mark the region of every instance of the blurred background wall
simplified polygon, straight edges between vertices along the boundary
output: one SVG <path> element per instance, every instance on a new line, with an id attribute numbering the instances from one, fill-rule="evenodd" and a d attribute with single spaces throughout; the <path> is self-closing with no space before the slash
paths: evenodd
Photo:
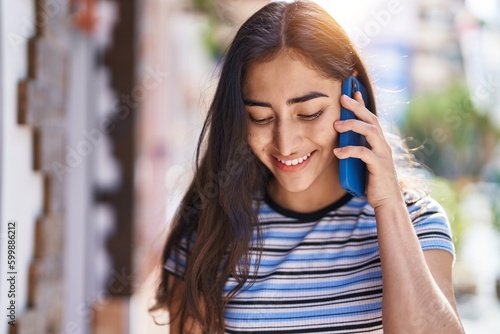
<path id="1" fill-rule="evenodd" d="M 225 49 L 240 24 L 268 0 L 0 0 L 0 272 L 0 307 L 3 311 L 0 333 L 167 333 L 166 327 L 156 326 L 148 312 L 158 271 L 159 257 L 171 218 L 192 175 L 194 152 L 206 109 L 215 88 Z M 369 66 L 384 122 L 396 126 L 420 160 L 428 166 L 429 189 L 448 211 L 457 251 L 454 282 L 459 309 L 467 333 L 500 333 L 500 144 L 500 1 L 427 0 L 317 1 L 343 25 Z M 10 268 L 8 245 L 13 235 L 8 230 L 15 225 L 15 269 Z M 15 327 L 8 324 L 12 300 L 15 304 Z M 14 276 L 15 298 L 10 295 L 10 277 Z"/>

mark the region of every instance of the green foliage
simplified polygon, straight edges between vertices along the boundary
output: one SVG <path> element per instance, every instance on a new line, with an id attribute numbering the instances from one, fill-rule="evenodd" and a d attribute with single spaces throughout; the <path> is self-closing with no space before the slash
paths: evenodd
<path id="1" fill-rule="evenodd" d="M 202 38 L 203 44 L 208 53 L 212 58 L 212 59 L 217 60 L 222 57 L 223 52 L 222 47 L 216 37 L 217 29 L 217 25 L 214 20 L 209 20 L 208 25 L 202 33 Z"/>
<path id="2" fill-rule="evenodd" d="M 459 185 L 443 178 L 434 178 L 429 183 L 429 191 L 432 197 L 438 201 L 442 205 L 446 212 L 449 219 L 452 231 L 454 244 L 458 253 L 459 249 L 460 249 L 464 233 L 466 230 L 468 225 L 467 223 L 460 214 L 459 205 L 461 200 L 460 196 L 461 192 Z"/>
<path id="3" fill-rule="evenodd" d="M 431 169 L 437 177 L 430 181 L 430 193 L 445 209 L 449 217 L 457 253 L 460 249 L 463 235 L 470 223 L 460 216 L 461 193 L 463 181 L 470 182 L 480 181 L 485 165 L 492 159 L 496 143 L 499 137 L 499 132 L 494 127 L 486 114 L 476 109 L 472 103 L 469 93 L 464 83 L 457 82 L 440 91 L 429 92 L 413 98 L 406 118 L 401 127 L 401 132 L 407 139 L 408 146 L 414 150 L 417 158 Z M 495 223 L 499 225 L 500 205 L 493 203 L 492 208 Z"/>
<path id="4" fill-rule="evenodd" d="M 416 157 L 433 170 L 436 175 L 455 179 L 470 176 L 474 178 L 478 177 L 483 167 L 491 157 L 498 134 L 497 130 L 493 127 L 487 115 L 478 111 L 472 104 L 468 90 L 463 83 L 455 83 L 442 91 L 426 93 L 413 99 L 409 107 L 408 115 L 400 130 L 407 139 L 409 147 L 415 149 Z"/>
<path id="5" fill-rule="evenodd" d="M 213 10 L 213 0 L 193 0 L 193 5 L 195 9 L 196 10 L 200 12 L 205 12 L 205 13 L 214 11 Z"/>
<path id="6" fill-rule="evenodd" d="M 208 20 L 208 24 L 202 33 L 202 42 L 208 53 L 215 61 L 222 57 L 224 47 L 219 39 L 217 38 L 218 32 L 221 26 L 227 25 L 227 22 L 223 22 L 223 9 L 222 4 L 218 4 L 212 0 L 193 0 L 193 7 L 196 12 L 201 13 L 206 16 Z"/>
<path id="7" fill-rule="evenodd" d="M 496 192 L 492 194 L 492 206 L 493 222 L 493 226 L 496 230 L 500 231 L 500 184 L 498 184 L 496 188 Z"/>

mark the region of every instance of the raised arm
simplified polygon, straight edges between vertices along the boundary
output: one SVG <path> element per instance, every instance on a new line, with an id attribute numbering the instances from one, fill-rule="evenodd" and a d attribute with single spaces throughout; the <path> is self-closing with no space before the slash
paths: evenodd
<path id="1" fill-rule="evenodd" d="M 422 251 L 408 214 L 405 204 L 401 198 L 399 203 L 376 208 L 377 225 L 383 281 L 383 295 L 382 308 L 384 333 L 464 333 L 457 314 L 452 284 L 452 265 L 453 257 L 449 252 L 442 250 L 430 250 Z"/>
<path id="2" fill-rule="evenodd" d="M 377 117 L 364 107 L 361 95 L 358 91 L 353 100 L 346 96 L 341 96 L 341 103 L 348 109 L 354 112 L 359 120 L 337 121 L 334 126 L 340 132 L 352 130 L 365 136 L 370 147 L 352 146 L 333 150 L 339 160 L 350 157 L 359 158 L 367 164 L 368 173 L 367 199 L 375 211 L 383 281 L 383 292 L 382 309 L 384 333 L 434 333 L 460 333 L 464 332 L 457 314 L 453 295 L 451 271 L 453 258 L 451 254 L 442 250 L 429 250 L 424 252 L 421 247 L 409 215 L 407 207 L 400 190 L 392 156 L 392 150 L 385 138 Z"/>

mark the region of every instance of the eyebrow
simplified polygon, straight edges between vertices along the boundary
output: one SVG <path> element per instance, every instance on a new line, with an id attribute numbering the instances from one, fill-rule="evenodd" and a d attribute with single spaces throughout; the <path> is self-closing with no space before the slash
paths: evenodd
<path id="1" fill-rule="evenodd" d="M 323 93 L 319 92 L 313 92 L 310 92 L 303 96 L 292 98 L 287 101 L 287 105 L 289 105 L 306 102 L 313 99 L 322 97 L 326 97 L 328 98 L 329 96 Z M 267 107 L 272 108 L 271 104 L 266 102 L 262 102 L 254 100 L 248 99 L 244 99 L 244 104 L 248 106 L 252 106 Z"/>

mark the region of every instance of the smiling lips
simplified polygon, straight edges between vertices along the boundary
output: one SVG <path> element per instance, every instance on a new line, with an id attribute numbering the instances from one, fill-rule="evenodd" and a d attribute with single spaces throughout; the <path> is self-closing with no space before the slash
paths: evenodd
<path id="1" fill-rule="evenodd" d="M 302 163 L 308 159 L 311 155 L 311 153 L 308 153 L 308 154 L 304 156 L 297 159 L 290 160 L 286 160 L 276 159 L 284 165 L 288 166 L 301 164 Z"/>
<path id="2" fill-rule="evenodd" d="M 295 172 L 304 168 L 308 163 L 309 159 L 314 153 L 315 152 L 312 152 L 307 154 L 302 157 L 290 160 L 283 160 L 276 158 L 273 159 L 275 163 L 276 166 L 281 170 L 285 172 Z"/>

